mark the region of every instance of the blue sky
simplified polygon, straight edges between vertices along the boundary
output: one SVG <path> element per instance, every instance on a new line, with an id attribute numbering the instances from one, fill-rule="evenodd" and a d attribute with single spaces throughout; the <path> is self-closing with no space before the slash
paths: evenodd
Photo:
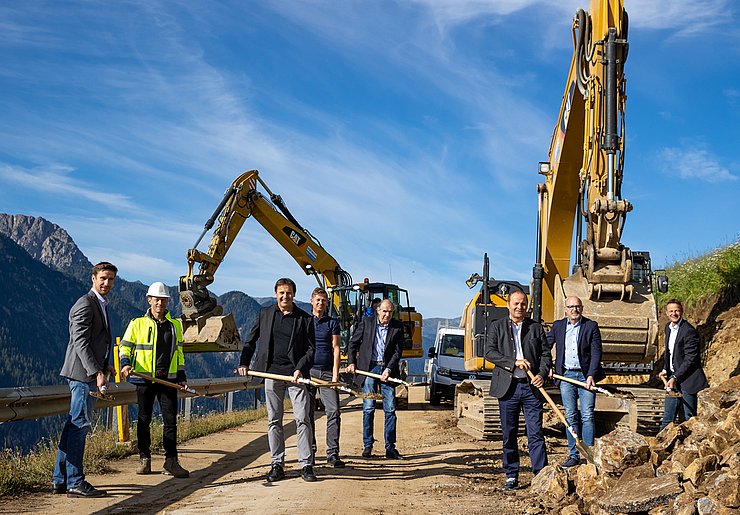
<path id="1" fill-rule="evenodd" d="M 3 2 L 0 11 L 0 212 L 41 216 L 65 227 L 91 261 L 112 260 L 127 280 L 175 282 L 186 270 L 185 256 L 228 185 L 243 171 L 256 168 L 272 191 L 281 195 L 295 216 L 355 278 L 395 282 L 410 290 L 411 302 L 426 316 L 457 317 L 471 294 L 463 281 L 481 269 L 483 252 L 489 252 L 493 277 L 528 282 L 534 260 L 537 162 L 546 159 L 572 53 L 570 23 L 577 7 L 589 8 L 586 1 L 491 0 L 159 2 L 148 0 L 123 2 Z M 635 250 L 650 250 L 658 267 L 737 240 L 739 228 L 740 159 L 735 149 L 740 138 L 740 6 L 729 0 L 625 0 L 630 16 L 630 51 L 627 63 L 627 130 L 623 195 L 636 206 L 628 217 L 623 242 Z M 304 299 L 314 284 L 254 220 L 249 220 L 219 271 L 212 289 L 219 294 L 236 288 L 254 296 L 270 296 L 275 277 L 287 275 L 298 280 L 298 297 Z"/>

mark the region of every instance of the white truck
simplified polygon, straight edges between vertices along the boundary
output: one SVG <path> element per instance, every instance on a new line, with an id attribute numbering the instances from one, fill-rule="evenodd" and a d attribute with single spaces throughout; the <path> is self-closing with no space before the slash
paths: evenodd
<path id="1" fill-rule="evenodd" d="M 455 397 L 455 388 L 457 384 L 466 379 L 490 379 L 492 374 L 483 372 L 469 372 L 464 369 L 464 329 L 448 327 L 439 324 L 434 345 L 429 349 L 424 368 L 426 378 L 425 399 L 433 405 L 438 405 L 443 398 L 453 402 Z"/>

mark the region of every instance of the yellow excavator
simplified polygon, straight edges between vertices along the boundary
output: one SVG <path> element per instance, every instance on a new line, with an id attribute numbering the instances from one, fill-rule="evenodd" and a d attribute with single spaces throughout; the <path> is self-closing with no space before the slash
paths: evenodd
<path id="1" fill-rule="evenodd" d="M 649 253 L 633 251 L 621 242 L 627 215 L 634 206 L 622 196 L 626 87 L 624 68 L 628 53 L 628 16 L 621 0 L 591 0 L 589 13 L 578 9 L 573 21 L 574 52 L 557 123 L 551 141 L 548 161 L 539 163 L 539 172 L 546 180 L 537 187 L 539 201 L 538 218 L 537 260 L 533 270 L 532 304 L 533 318 L 547 325 L 564 316 L 566 298 L 576 295 L 583 301 L 583 315 L 598 322 L 601 330 L 603 349 L 602 361 L 610 377 L 607 381 L 618 384 L 626 375 L 650 371 L 658 349 L 658 318 L 653 290 L 654 282 L 660 291 L 667 291 L 667 277 L 653 275 Z M 649 388 L 630 387 L 631 399 L 597 398 L 597 417 L 647 434 L 657 432 L 662 411 L 663 393 Z M 570 267 L 575 227 L 575 263 Z"/>
<path id="2" fill-rule="evenodd" d="M 649 253 L 633 251 L 620 242 L 626 218 L 633 205 L 621 196 L 624 157 L 625 63 L 628 52 L 628 16 L 621 0 L 591 0 L 589 13 L 578 9 L 572 23 L 574 50 L 558 120 L 552 136 L 548 161 L 539 163 L 539 173 L 545 177 L 545 183 L 538 185 L 538 233 L 531 299 L 532 317 L 548 326 L 563 315 L 566 297 L 577 295 L 584 304 L 583 314 L 599 323 L 603 342 L 603 363 L 612 374 L 628 374 L 649 370 L 656 356 L 658 336 L 657 310 L 652 290 L 654 282 L 660 291 L 667 291 L 667 277 L 652 275 Z M 633 399 L 598 399 L 596 409 L 601 412 L 600 417 L 645 433 L 655 432 L 660 422 L 663 396 L 658 390 L 632 388 Z M 575 227 L 576 261 L 571 269 L 571 254 Z M 480 353 L 471 364 L 485 367 Z"/>
<path id="3" fill-rule="evenodd" d="M 233 181 L 193 247 L 187 253 L 188 273 L 180 278 L 179 287 L 184 335 L 184 348 L 186 352 L 233 351 L 240 350 L 240 337 L 232 314 L 223 315 L 223 309 L 206 288 L 214 281 L 216 272 L 247 219 L 253 216 L 265 229 L 293 258 L 307 275 L 314 275 L 319 286 L 326 288 L 332 297 L 332 314 L 340 320 L 343 342 L 347 342 L 352 327 L 375 296 L 392 299 L 399 307 L 394 315 L 404 322 L 408 339 L 406 357 L 421 356 L 421 315 L 408 305 L 408 293 L 395 285 L 365 282 L 353 285 L 351 277 L 323 247 L 319 241 L 294 218 L 279 195 L 273 194 L 261 178 L 256 169 L 244 173 Z M 207 233 L 217 221 L 207 252 L 198 251 L 197 247 Z M 258 190 L 258 184 L 265 190 L 267 197 Z M 400 302 L 406 292 L 406 307 Z"/>

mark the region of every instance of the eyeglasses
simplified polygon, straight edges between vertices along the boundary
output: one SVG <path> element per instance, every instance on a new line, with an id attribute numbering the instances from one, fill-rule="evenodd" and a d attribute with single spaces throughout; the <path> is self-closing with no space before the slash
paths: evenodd
<path id="1" fill-rule="evenodd" d="M 565 307 L 568 309 L 577 309 L 579 310 L 583 308 L 583 306 L 581 305 L 570 305 Z"/>

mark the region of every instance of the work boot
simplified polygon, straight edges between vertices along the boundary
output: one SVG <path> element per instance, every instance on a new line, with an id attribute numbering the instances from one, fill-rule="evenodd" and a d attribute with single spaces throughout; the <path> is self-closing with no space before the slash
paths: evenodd
<path id="1" fill-rule="evenodd" d="M 151 473 L 151 457 L 140 457 L 140 463 L 136 471 L 136 474 L 142 475 Z"/>
<path id="2" fill-rule="evenodd" d="M 368 459 L 372 457 L 372 446 L 368 446 L 363 448 L 362 457 Z"/>
<path id="3" fill-rule="evenodd" d="M 164 473 L 172 476 L 176 478 L 189 478 L 189 472 L 182 467 L 179 463 L 177 458 L 166 458 L 164 465 Z"/>

